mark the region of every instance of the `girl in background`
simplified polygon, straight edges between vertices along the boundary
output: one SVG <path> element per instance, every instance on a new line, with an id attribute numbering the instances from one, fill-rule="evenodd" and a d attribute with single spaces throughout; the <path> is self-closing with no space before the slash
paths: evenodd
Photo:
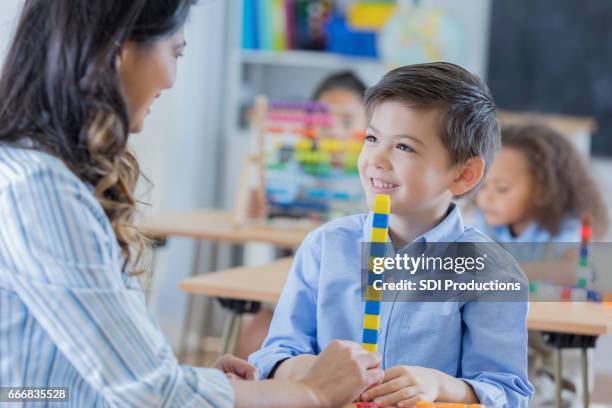
<path id="1" fill-rule="evenodd" d="M 566 138 L 548 126 L 537 124 L 509 126 L 502 130 L 502 145 L 476 198 L 480 212 L 477 216 L 478 228 L 500 243 L 520 261 L 535 261 L 571 255 L 568 244 L 580 242 L 581 217 L 588 213 L 592 219 L 593 236 L 600 239 L 606 233 L 609 222 L 608 213 L 601 192 L 578 153 Z M 546 345 L 539 331 L 529 331 L 529 372 L 530 380 L 536 389 L 533 405 L 539 406 L 554 402 L 553 363 L 552 348 Z M 579 400 L 582 389 L 580 385 L 580 354 L 571 350 L 564 350 L 564 383 L 576 391 L 573 395 L 573 401 Z M 592 369 L 588 376 L 593 377 Z"/>
<path id="2" fill-rule="evenodd" d="M 482 231 L 498 242 L 544 243 L 549 242 L 575 242 L 580 240 L 580 216 L 586 212 L 592 216 L 594 237 L 601 238 L 608 228 L 609 219 L 602 195 L 578 153 L 564 137 L 549 127 L 537 124 L 506 127 L 502 132 L 502 145 L 476 198 L 477 205 L 481 213 L 480 219 Z"/>
<path id="3" fill-rule="evenodd" d="M 327 104 L 330 108 L 337 120 L 334 123 L 327 136 L 335 139 L 346 140 L 353 138 L 356 132 L 363 132 L 366 126 L 366 115 L 363 103 L 363 98 L 366 88 L 365 84 L 351 71 L 342 71 L 333 74 L 325 78 L 316 89 L 313 95 L 312 99 L 321 103 Z"/>

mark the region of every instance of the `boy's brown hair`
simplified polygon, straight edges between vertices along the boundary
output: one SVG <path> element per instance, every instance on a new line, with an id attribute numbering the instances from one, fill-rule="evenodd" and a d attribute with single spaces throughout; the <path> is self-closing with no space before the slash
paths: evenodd
<path id="1" fill-rule="evenodd" d="M 458 66 L 450 63 L 438 62 L 405 66 L 390 71 L 375 85 L 366 90 L 365 101 L 366 111 L 369 117 L 379 103 L 391 101 L 402 103 L 412 108 L 436 109 L 440 111 L 440 137 L 450 156 L 451 165 L 464 162 L 472 157 L 481 156 L 485 162 L 485 174 L 494 157 L 496 151 L 500 145 L 500 128 L 496 116 L 496 107 L 488 88 L 477 76 Z"/>
<path id="2" fill-rule="evenodd" d="M 519 150 L 526 158 L 535 186 L 533 212 L 536 222 L 553 235 L 557 234 L 564 219 L 568 216 L 579 217 L 586 213 L 592 217 L 594 237 L 598 238 L 603 236 L 607 230 L 609 223 L 607 209 L 599 189 L 579 154 L 567 139 L 550 127 L 542 124 L 532 123 L 532 124 L 509 126 L 502 129 L 502 147 Z"/>

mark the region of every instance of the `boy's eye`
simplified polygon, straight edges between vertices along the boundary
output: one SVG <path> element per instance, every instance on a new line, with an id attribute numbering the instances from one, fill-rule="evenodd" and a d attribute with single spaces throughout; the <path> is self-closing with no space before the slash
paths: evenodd
<path id="1" fill-rule="evenodd" d="M 399 150 L 407 152 L 414 152 L 414 149 L 410 146 L 406 144 L 402 143 L 401 143 L 396 146 Z"/>
<path id="2" fill-rule="evenodd" d="M 368 135 L 365 137 L 365 141 L 368 142 L 375 143 L 377 140 L 376 136 Z"/>
<path id="3" fill-rule="evenodd" d="M 497 192 L 502 194 L 508 192 L 508 187 L 506 186 L 502 186 L 501 188 L 499 185 L 496 189 Z"/>

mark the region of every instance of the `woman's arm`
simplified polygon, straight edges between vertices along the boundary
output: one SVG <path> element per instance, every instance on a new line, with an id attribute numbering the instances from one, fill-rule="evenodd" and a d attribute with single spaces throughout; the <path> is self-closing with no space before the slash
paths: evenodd
<path id="1" fill-rule="evenodd" d="M 110 406 L 179 406 L 228 407 L 233 405 L 232 389 L 224 374 L 218 370 L 179 366 L 168 343 L 147 309 L 142 290 L 127 288 L 121 270 L 122 263 L 112 229 L 102 209 L 84 185 L 65 169 L 42 167 L 2 189 L 2 205 L 0 209 L 0 241 L 2 245 L 2 261 L 8 268 L 0 267 L 0 280 L 11 288 L 62 355 L 94 390 L 100 401 Z"/>
<path id="2" fill-rule="evenodd" d="M 270 377 L 277 379 L 281 379 L 298 380 L 304 377 L 317 360 L 317 356 L 310 354 L 302 355 L 287 359 L 279 363 Z"/>
<path id="3" fill-rule="evenodd" d="M 236 381 L 232 383 L 236 396 L 236 407 L 254 408 L 319 407 L 337 407 L 354 400 L 359 396 L 360 392 L 381 381 L 384 374 L 380 368 L 380 356 L 375 353 L 370 353 L 364 350 L 356 343 L 345 341 L 334 341 L 316 359 L 309 369 L 301 379 L 296 381 L 284 380 L 269 380 L 257 382 Z"/>
<path id="4" fill-rule="evenodd" d="M 235 396 L 235 408 L 280 408 L 293 407 L 316 408 L 324 406 L 314 391 L 309 387 L 301 382 L 285 380 L 266 380 L 262 381 L 233 381 L 232 384 Z"/>

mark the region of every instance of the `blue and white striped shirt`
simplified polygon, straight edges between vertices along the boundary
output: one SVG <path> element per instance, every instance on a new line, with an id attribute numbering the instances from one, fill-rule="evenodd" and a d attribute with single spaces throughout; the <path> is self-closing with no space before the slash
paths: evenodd
<path id="1" fill-rule="evenodd" d="M 161 330 L 147 309 L 138 279 L 122 272 L 122 256 L 109 220 L 87 185 L 82 182 L 58 159 L 39 151 L 0 146 L 0 387 L 69 387 L 70 402 L 56 406 L 185 407 L 189 406 L 222 407 L 233 406 L 233 392 L 224 374 L 219 370 L 179 366 Z"/>

